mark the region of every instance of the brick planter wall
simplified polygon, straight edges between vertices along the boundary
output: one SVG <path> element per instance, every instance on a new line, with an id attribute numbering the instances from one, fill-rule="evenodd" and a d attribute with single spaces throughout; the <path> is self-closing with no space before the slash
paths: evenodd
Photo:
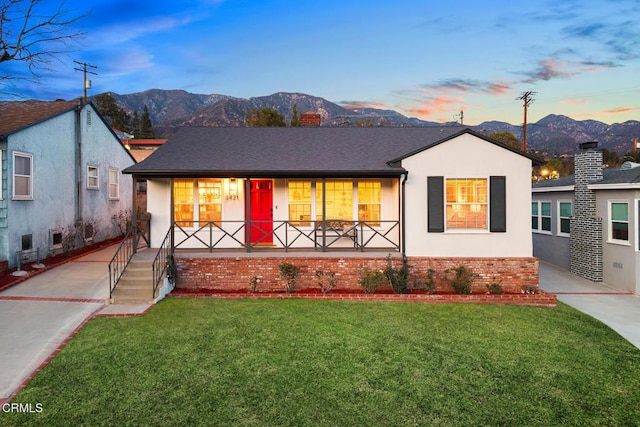
<path id="1" fill-rule="evenodd" d="M 357 281 L 359 267 L 377 268 L 383 270 L 387 264 L 387 259 L 383 257 L 360 258 L 336 257 L 266 257 L 246 258 L 193 256 L 178 254 L 176 260 L 178 275 L 177 289 L 185 289 L 228 292 L 248 290 L 251 279 L 255 276 L 259 278 L 258 291 L 283 291 L 284 286 L 279 275 L 279 263 L 288 262 L 302 268 L 297 285 L 298 290 L 318 288 L 318 280 L 314 273 L 319 270 L 334 272 L 337 283 L 337 290 L 362 290 Z M 538 288 L 538 259 L 533 257 L 513 258 L 441 258 L 409 257 L 408 263 L 411 268 L 411 278 L 409 286 L 414 287 L 423 282 L 428 269 L 435 270 L 436 291 L 452 291 L 445 279 L 445 270 L 464 266 L 479 276 L 474 280 L 472 291 L 476 293 L 487 293 L 486 285 L 496 282 L 501 284 L 505 292 L 521 292 L 523 286 Z M 401 259 L 393 258 L 393 264 L 401 267 Z M 379 290 L 391 289 L 388 284 Z"/>

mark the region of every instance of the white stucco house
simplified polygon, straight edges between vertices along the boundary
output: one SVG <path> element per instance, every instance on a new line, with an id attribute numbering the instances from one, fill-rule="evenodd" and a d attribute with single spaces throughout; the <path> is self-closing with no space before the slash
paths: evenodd
<path id="1" fill-rule="evenodd" d="M 130 211 L 132 203 L 132 181 L 130 176 L 121 174 L 124 169 L 134 164 L 134 160 L 92 104 L 76 100 L 47 102 L 38 101 L 0 102 L 0 138 L 2 185 L 0 197 L 0 259 L 11 267 L 15 266 L 19 251 L 30 253 L 36 252 L 43 258 L 60 250 L 65 230 L 77 226 L 81 229 L 84 238 L 99 241 L 120 235 L 122 231 L 114 219 L 120 212 Z"/>
<path id="2" fill-rule="evenodd" d="M 532 198 L 531 224 L 534 246 L 534 255 L 542 260 L 566 269 L 595 282 L 604 282 L 622 291 L 640 294 L 640 164 L 628 162 L 617 168 L 603 168 L 602 153 L 590 147 L 575 155 L 575 175 L 542 181 L 533 185 Z M 595 146 L 594 142 L 584 146 Z"/>
<path id="3" fill-rule="evenodd" d="M 148 158 L 124 171 L 136 180 L 147 180 L 147 209 L 151 215 L 151 247 L 160 247 L 168 237 L 180 271 L 178 287 L 224 286 L 224 276 L 234 276 L 229 281 L 247 281 L 257 270 L 245 263 L 246 256 L 237 256 L 241 251 L 264 260 L 271 254 L 286 252 L 288 257 L 304 259 L 312 271 L 320 258 L 333 258 L 334 270 L 364 262 L 381 265 L 389 253 L 419 269 L 431 267 L 442 270 L 464 264 L 480 274 L 480 283 L 503 279 L 517 289 L 522 285 L 538 285 L 537 259 L 532 256 L 532 238 L 529 225 L 531 199 L 530 182 L 531 167 L 536 158 L 462 127 L 384 128 L 182 128 Z M 219 279 L 204 283 L 212 274 Z M 344 268 L 343 279 L 350 274 Z"/>

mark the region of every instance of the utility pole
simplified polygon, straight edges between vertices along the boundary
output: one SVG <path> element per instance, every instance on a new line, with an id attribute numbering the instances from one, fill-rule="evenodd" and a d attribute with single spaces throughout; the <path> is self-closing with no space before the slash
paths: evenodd
<path id="1" fill-rule="evenodd" d="M 97 66 L 93 65 L 87 63 L 74 60 L 73 62 L 82 66 L 82 68 L 75 67 L 74 70 L 81 71 L 83 72 L 83 100 L 87 100 L 87 88 L 91 88 L 91 81 L 87 79 L 87 73 L 94 75 L 97 75 L 97 73 L 87 70 L 87 66 L 94 69 L 97 69 Z"/>
<path id="2" fill-rule="evenodd" d="M 464 113 L 462 109 L 459 114 L 454 115 L 454 120 L 455 118 L 457 122 L 458 117 L 460 120 L 460 124 L 463 125 L 464 123 L 463 124 L 464 117 Z"/>
<path id="3" fill-rule="evenodd" d="M 523 102 L 524 113 L 523 136 L 523 150 L 526 154 L 527 150 L 527 110 L 529 105 L 534 102 L 533 96 L 538 93 L 534 91 L 527 91 L 523 92 L 519 98 L 516 98 L 516 100 L 522 100 Z"/>

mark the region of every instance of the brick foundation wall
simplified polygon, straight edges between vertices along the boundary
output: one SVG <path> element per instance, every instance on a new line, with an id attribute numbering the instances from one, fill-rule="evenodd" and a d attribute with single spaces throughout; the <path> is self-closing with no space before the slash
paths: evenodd
<path id="1" fill-rule="evenodd" d="M 239 258 L 227 257 L 196 257 L 178 254 L 176 260 L 178 275 L 177 288 L 199 290 L 232 292 L 248 289 L 251 279 L 255 276 L 259 278 L 258 291 L 283 291 L 284 286 L 279 275 L 279 263 L 288 262 L 301 268 L 297 289 L 318 288 L 318 280 L 314 273 L 319 270 L 334 272 L 337 283 L 337 289 L 350 290 L 362 290 L 357 281 L 359 266 L 384 270 L 387 264 L 387 258 L 294 257 L 290 258 L 274 257 Z M 464 266 L 479 276 L 473 282 L 472 292 L 483 293 L 487 291 L 486 285 L 496 282 L 500 284 L 505 292 L 521 292 L 523 286 L 538 288 L 538 259 L 533 257 L 511 258 L 441 258 L 409 257 L 408 261 L 411 271 L 410 287 L 414 287 L 423 282 L 428 269 L 435 270 L 436 291 L 452 291 L 445 279 L 445 270 Z M 395 258 L 392 263 L 398 267 L 402 264 L 400 258 Z M 388 284 L 379 289 L 390 289 Z"/>

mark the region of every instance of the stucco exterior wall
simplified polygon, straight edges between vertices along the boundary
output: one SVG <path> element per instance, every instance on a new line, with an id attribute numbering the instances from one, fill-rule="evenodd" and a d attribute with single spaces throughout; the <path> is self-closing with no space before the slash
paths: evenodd
<path id="1" fill-rule="evenodd" d="M 541 260 L 558 266 L 568 270 L 570 269 L 570 237 L 560 233 L 559 216 L 559 207 L 558 203 L 567 201 L 573 203 L 573 192 L 548 192 L 544 193 L 533 193 L 532 197 L 532 201 L 543 201 L 551 203 L 551 232 L 535 231 L 532 233 L 533 245 L 533 256 L 537 257 Z"/>
<path id="2" fill-rule="evenodd" d="M 640 254 L 638 250 L 638 219 L 637 202 L 640 197 L 640 190 L 597 190 L 596 195 L 596 211 L 598 216 L 603 218 L 603 281 L 619 289 L 640 293 L 640 288 L 638 275 L 640 260 Z M 629 239 L 628 244 L 612 241 L 610 237 L 609 224 L 609 201 L 628 201 L 629 233 Z"/>
<path id="3" fill-rule="evenodd" d="M 90 105 L 86 105 L 80 113 L 81 157 L 79 176 L 76 176 L 76 111 L 71 111 L 28 127 L 9 136 L 6 148 L 3 152 L 3 183 L 7 184 L 3 191 L 3 201 L 6 205 L 6 246 L 2 247 L 2 257 L 9 260 L 9 266 L 15 265 L 17 251 L 21 249 L 23 235 L 32 234 L 33 248 L 39 248 L 42 256 L 49 255 L 51 247 L 50 234 L 53 229 L 59 231 L 74 224 L 77 219 L 77 181 L 79 185 L 81 220 L 95 219 L 97 227 L 96 241 L 102 240 L 119 235 L 118 227 L 111 217 L 122 210 L 130 210 L 132 206 L 132 176 L 121 174 L 122 170 L 135 163 Z M 32 168 L 33 198 L 29 200 L 15 200 L 13 196 L 14 153 L 32 155 Z M 109 200 L 108 175 L 109 166 L 119 171 L 119 194 L 116 200 Z M 87 190 L 87 164 L 99 167 L 99 190 Z"/>
<path id="4" fill-rule="evenodd" d="M 530 257 L 532 253 L 532 239 L 530 225 L 531 188 L 530 184 L 531 160 L 469 134 L 465 134 L 423 151 L 403 160 L 401 165 L 410 172 L 405 186 L 406 196 L 406 253 L 410 256 L 471 257 Z M 506 233 L 492 233 L 488 231 L 466 232 L 446 231 L 442 233 L 427 233 L 427 176 L 442 176 L 446 178 L 488 178 L 492 176 L 506 176 Z"/>

